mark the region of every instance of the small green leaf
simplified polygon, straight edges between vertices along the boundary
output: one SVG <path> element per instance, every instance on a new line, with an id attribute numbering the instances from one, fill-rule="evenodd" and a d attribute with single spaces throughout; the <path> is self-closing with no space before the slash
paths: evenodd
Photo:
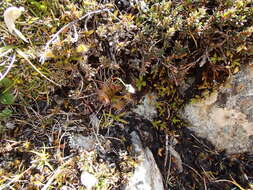
<path id="1" fill-rule="evenodd" d="M 45 7 L 45 2 L 44 1 L 40 2 L 35 0 L 29 0 L 29 3 L 41 11 L 46 11 L 47 9 L 46 5 Z"/>
<path id="2" fill-rule="evenodd" d="M 5 108 L 1 113 L 0 111 L 0 118 L 3 119 L 10 117 L 12 114 L 12 110 L 8 109 L 9 108 Z"/>
<path id="3" fill-rule="evenodd" d="M 140 76 L 138 80 L 137 78 L 136 85 L 137 89 L 140 91 L 142 88 L 143 87 L 147 86 L 146 85 L 146 81 L 143 80 L 143 76 Z"/>
<path id="4" fill-rule="evenodd" d="M 5 78 L 1 80 L 0 83 L 0 87 L 3 87 L 5 89 L 11 87 L 13 83 L 10 79 L 6 78 Z"/>
<path id="5" fill-rule="evenodd" d="M 15 97 L 9 92 L 11 91 L 7 91 L 3 93 L 0 95 L 0 103 L 7 105 L 10 105 L 14 103 L 15 101 Z"/>

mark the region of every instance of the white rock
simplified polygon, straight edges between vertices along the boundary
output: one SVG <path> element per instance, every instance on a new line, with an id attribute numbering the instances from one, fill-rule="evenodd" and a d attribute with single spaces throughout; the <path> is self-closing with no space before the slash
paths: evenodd
<path id="1" fill-rule="evenodd" d="M 138 107 L 132 110 L 132 111 L 138 114 L 151 121 L 157 116 L 156 104 L 157 96 L 153 93 L 149 94 L 146 94 L 143 99 L 141 103 L 137 106 Z"/>
<path id="2" fill-rule="evenodd" d="M 159 170 L 152 153 L 148 147 L 144 149 L 143 147 L 140 139 L 136 132 L 132 132 L 131 134 L 133 147 L 134 147 L 134 152 L 138 155 L 137 160 L 138 165 L 135 169 L 133 176 L 130 178 L 129 182 L 126 187 L 125 190 L 164 190 L 162 176 Z"/>
<path id="3" fill-rule="evenodd" d="M 84 150 L 89 152 L 95 149 L 96 147 L 96 143 L 97 145 L 96 139 L 91 136 L 83 136 L 79 134 L 77 134 L 69 136 L 69 146 L 73 149 L 77 149 L 81 151 L 83 151 Z"/>
<path id="4" fill-rule="evenodd" d="M 81 175 L 81 183 L 89 190 L 90 190 L 98 184 L 98 179 L 93 175 L 85 171 L 83 171 Z"/>

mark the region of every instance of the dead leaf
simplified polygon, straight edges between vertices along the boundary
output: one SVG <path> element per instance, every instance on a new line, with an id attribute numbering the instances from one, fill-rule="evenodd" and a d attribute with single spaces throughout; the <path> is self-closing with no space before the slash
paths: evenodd
<path id="1" fill-rule="evenodd" d="M 17 29 L 16 30 L 15 23 L 16 19 L 19 18 L 24 10 L 24 8 L 22 7 L 10 7 L 6 9 L 4 13 L 4 21 L 8 29 L 11 34 L 15 34 L 19 37 L 24 41 L 28 43 L 28 41 L 22 33 Z"/>

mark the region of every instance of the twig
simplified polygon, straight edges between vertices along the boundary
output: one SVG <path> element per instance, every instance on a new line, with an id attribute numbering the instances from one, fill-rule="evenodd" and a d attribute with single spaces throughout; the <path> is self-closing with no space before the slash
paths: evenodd
<path id="1" fill-rule="evenodd" d="M 204 185 L 205 190 L 209 190 L 207 188 L 205 177 L 204 179 L 203 177 Z"/>
<path id="2" fill-rule="evenodd" d="M 196 171 L 198 170 L 196 170 L 187 164 L 185 163 L 182 164 L 184 165 L 192 170 L 201 178 L 204 178 Z"/>
<path id="3" fill-rule="evenodd" d="M 166 183 L 169 181 L 170 174 L 171 168 L 172 159 L 172 155 L 170 153 L 169 158 L 169 163 L 167 172 Z"/>
<path id="4" fill-rule="evenodd" d="M 0 81 L 5 78 L 6 75 L 8 74 L 12 67 L 16 59 L 14 58 L 16 58 L 16 54 L 14 52 L 13 58 L 12 56 L 11 62 L 8 67 L 6 71 L 3 73 L 5 74 L 1 74 Z"/>
<path id="5" fill-rule="evenodd" d="M 218 182 L 226 182 L 231 183 L 241 190 L 247 190 L 245 189 L 241 186 L 232 178 L 232 180 L 228 180 L 224 179 L 213 181 L 217 183 Z"/>
<path id="6" fill-rule="evenodd" d="M 217 154 L 218 154 L 218 152 L 213 150 L 209 147 L 207 147 L 209 146 L 205 144 L 200 141 L 197 137 L 192 134 L 190 135 L 200 144 L 204 146 L 207 150 L 207 152 L 211 152 Z"/>
<path id="7" fill-rule="evenodd" d="M 169 144 L 168 134 L 166 134 L 165 140 L 166 138 L 165 147 L 166 147 L 165 150 L 165 157 L 164 164 L 164 168 L 166 168 L 167 164 L 168 155 L 169 147 L 168 148 Z"/>

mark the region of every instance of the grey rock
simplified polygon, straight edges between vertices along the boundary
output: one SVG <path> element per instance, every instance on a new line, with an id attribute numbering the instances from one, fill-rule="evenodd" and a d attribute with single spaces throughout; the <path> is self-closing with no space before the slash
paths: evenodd
<path id="1" fill-rule="evenodd" d="M 253 150 L 253 79 L 253 66 L 247 65 L 242 68 L 240 72 L 233 76 L 222 86 L 216 91 L 207 96 L 203 99 L 185 106 L 181 113 L 182 117 L 186 119 L 189 123 L 189 128 L 194 131 L 200 136 L 208 139 L 215 145 L 218 150 L 225 150 L 229 153 L 252 152 Z"/>
<path id="2" fill-rule="evenodd" d="M 111 141 L 100 136 L 90 135 L 92 136 L 84 136 L 80 134 L 71 134 L 69 137 L 69 145 L 71 149 L 75 149 L 79 151 L 80 152 L 87 151 L 85 152 L 90 152 L 95 150 L 98 149 L 103 152 L 111 151 Z"/>

